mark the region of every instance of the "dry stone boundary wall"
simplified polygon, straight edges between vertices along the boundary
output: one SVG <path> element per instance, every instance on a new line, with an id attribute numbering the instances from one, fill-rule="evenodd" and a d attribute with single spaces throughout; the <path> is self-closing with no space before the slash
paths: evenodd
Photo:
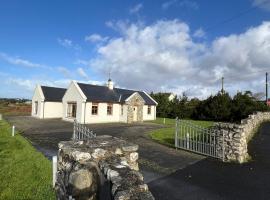
<path id="1" fill-rule="evenodd" d="M 235 161 L 241 163 L 247 161 L 249 157 L 248 152 L 248 143 L 256 131 L 260 124 L 264 122 L 265 121 L 269 121 L 270 119 L 270 112 L 256 112 L 248 117 L 247 119 L 241 120 L 241 124 L 225 123 L 216 123 L 213 129 L 217 131 L 215 132 L 220 135 L 224 135 L 224 140 L 223 142 L 223 137 L 218 137 L 221 139 L 218 141 L 221 147 L 224 145 L 224 153 L 223 150 L 219 151 L 220 154 L 224 154 L 224 157 L 225 161 Z"/>
<path id="2" fill-rule="evenodd" d="M 102 199 L 127 200 L 153 200 L 154 198 L 149 190 L 147 185 L 144 183 L 142 174 L 138 170 L 138 145 L 131 144 L 121 139 L 109 136 L 98 136 L 88 141 L 68 141 L 60 142 L 59 145 L 57 179 L 55 187 L 58 199 L 62 200 L 71 199 L 89 200 Z"/>

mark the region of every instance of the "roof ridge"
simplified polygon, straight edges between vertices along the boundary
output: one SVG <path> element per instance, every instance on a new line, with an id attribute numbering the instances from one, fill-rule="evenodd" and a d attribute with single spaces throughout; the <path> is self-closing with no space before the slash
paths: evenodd
<path id="1" fill-rule="evenodd" d="M 105 85 L 98 85 L 86 83 L 78 82 L 76 83 L 81 84 L 87 85 L 101 87 L 106 87 L 107 89 L 107 86 Z M 128 89 L 124 88 L 114 87 L 114 89 L 119 89 L 131 91 L 138 92 L 142 92 L 144 91 L 132 89 Z"/>
<path id="2" fill-rule="evenodd" d="M 49 86 L 41 85 L 41 87 L 53 88 L 58 89 L 63 89 L 68 90 L 66 88 L 58 87 Z"/>

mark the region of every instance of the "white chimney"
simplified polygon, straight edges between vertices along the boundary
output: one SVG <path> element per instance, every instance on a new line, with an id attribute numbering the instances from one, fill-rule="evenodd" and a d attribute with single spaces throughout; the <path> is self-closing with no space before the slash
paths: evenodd
<path id="1" fill-rule="evenodd" d="M 108 81 L 107 85 L 110 90 L 113 90 L 113 83 L 111 79 L 108 79 Z"/>

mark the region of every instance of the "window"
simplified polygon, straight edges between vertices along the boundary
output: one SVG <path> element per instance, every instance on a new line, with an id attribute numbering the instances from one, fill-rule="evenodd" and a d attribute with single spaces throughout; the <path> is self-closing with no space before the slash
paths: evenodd
<path id="1" fill-rule="evenodd" d="M 107 115 L 112 115 L 113 111 L 113 105 L 112 104 L 108 104 L 107 107 Z"/>
<path id="2" fill-rule="evenodd" d="M 121 105 L 121 115 L 123 115 L 124 111 L 124 105 Z"/>
<path id="3" fill-rule="evenodd" d="M 38 112 L 38 101 L 35 101 L 35 107 L 34 109 L 36 116 Z"/>
<path id="4" fill-rule="evenodd" d="M 151 113 L 151 106 L 148 106 L 147 112 L 149 116 Z"/>
<path id="5" fill-rule="evenodd" d="M 76 117 L 77 104 L 73 102 L 72 103 L 68 103 L 67 106 L 67 117 L 73 118 L 77 118 Z"/>
<path id="6" fill-rule="evenodd" d="M 93 103 L 92 106 L 92 115 L 97 115 L 98 113 L 98 104 L 97 103 Z"/>

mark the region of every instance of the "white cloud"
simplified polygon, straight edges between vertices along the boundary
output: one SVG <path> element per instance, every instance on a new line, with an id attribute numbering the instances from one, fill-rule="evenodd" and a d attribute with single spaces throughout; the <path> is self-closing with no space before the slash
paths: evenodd
<path id="1" fill-rule="evenodd" d="M 77 71 L 80 76 L 85 79 L 89 79 L 88 75 L 87 74 L 84 70 L 83 68 L 78 68 Z"/>
<path id="2" fill-rule="evenodd" d="M 0 97 L 13 98 L 28 98 L 30 99 L 33 95 L 34 90 L 37 84 L 51 86 L 57 87 L 61 87 L 65 88 L 70 84 L 70 80 L 69 79 L 65 79 L 51 80 L 37 78 L 31 79 L 24 79 L 16 77 L 11 76 L 10 74 L 8 75 L 2 76 L 4 75 L 0 74 L 0 78 L 4 79 L 3 80 L 2 84 L 3 88 L 0 91 Z"/>
<path id="3" fill-rule="evenodd" d="M 17 57 L 14 57 L 7 54 L 3 53 L 0 52 L 0 59 L 1 59 L 11 64 L 16 65 L 27 67 L 34 68 L 46 67 L 44 65 L 37 63 L 32 62 L 28 60 Z"/>
<path id="4" fill-rule="evenodd" d="M 69 71 L 66 67 L 60 66 L 61 67 L 57 67 L 57 69 L 63 77 L 70 79 L 71 78 L 71 74 L 70 69 Z"/>
<path id="5" fill-rule="evenodd" d="M 59 44 L 67 48 L 70 47 L 74 46 L 73 45 L 73 42 L 71 40 L 67 39 L 62 39 L 58 38 L 57 40 Z"/>
<path id="6" fill-rule="evenodd" d="M 268 0 L 253 0 L 253 6 L 255 6 L 265 10 L 270 11 L 270 1 Z"/>
<path id="7" fill-rule="evenodd" d="M 166 10 L 173 6 L 176 6 L 190 8 L 196 10 L 200 7 L 199 6 L 197 2 L 196 1 L 186 0 L 170 0 L 165 2 L 161 5 L 162 9 Z"/>
<path id="8" fill-rule="evenodd" d="M 197 29 L 194 33 L 193 36 L 199 38 L 204 38 L 205 36 L 205 31 L 201 28 Z"/>
<path id="9" fill-rule="evenodd" d="M 239 90 L 252 90 L 253 92 L 264 91 L 264 86 L 263 84 L 265 67 L 270 66 L 270 22 L 264 22 L 260 26 L 251 28 L 241 34 L 237 35 L 233 34 L 228 36 L 220 37 L 207 45 L 204 41 L 200 42 L 195 42 L 187 24 L 176 20 L 162 20 L 148 26 L 139 24 L 123 24 L 123 28 L 119 28 L 120 36 L 109 41 L 99 47 L 97 51 L 98 57 L 90 61 L 92 68 L 106 76 L 109 69 L 112 73 L 112 76 L 115 82 L 123 87 L 138 89 L 143 89 L 149 91 L 170 91 L 178 93 L 187 92 L 190 96 L 205 97 L 220 90 L 220 77 L 225 76 L 225 90 L 232 92 Z"/>
<path id="10" fill-rule="evenodd" d="M 130 7 L 129 13 L 132 14 L 138 13 L 143 7 L 143 4 L 141 3 L 139 3 L 137 4 L 131 8 Z"/>
<path id="11" fill-rule="evenodd" d="M 97 34 L 93 34 L 85 37 L 85 41 L 94 42 L 104 42 L 108 40 L 110 38 L 106 37 L 102 37 L 101 35 Z"/>
<path id="12" fill-rule="evenodd" d="M 73 49 L 77 51 L 81 50 L 81 47 L 77 44 L 73 44 L 75 43 L 71 40 L 66 38 L 63 39 L 59 38 L 57 40 L 60 45 L 66 48 Z"/>
<path id="13" fill-rule="evenodd" d="M 81 59 L 79 59 L 75 61 L 74 64 L 78 65 L 82 65 L 89 66 L 90 65 L 90 61 Z"/>

